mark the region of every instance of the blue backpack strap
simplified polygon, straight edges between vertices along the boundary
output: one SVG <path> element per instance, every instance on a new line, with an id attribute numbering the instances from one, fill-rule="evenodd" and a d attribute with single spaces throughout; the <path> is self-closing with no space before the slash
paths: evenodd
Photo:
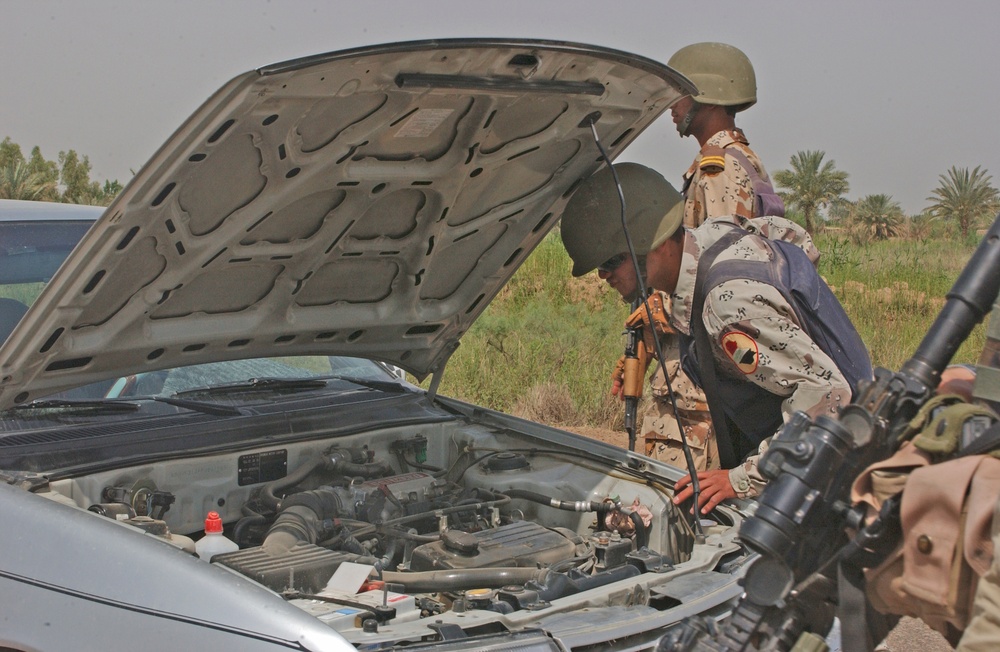
<path id="1" fill-rule="evenodd" d="M 698 371 L 696 376 L 696 380 L 705 393 L 713 425 L 722 469 L 732 469 L 742 460 L 737 453 L 728 418 L 721 404 L 721 398 L 712 349 L 703 318 L 704 299 L 707 293 L 705 282 L 708 272 L 719 253 L 744 236 L 746 232 L 733 225 L 732 229 L 701 254 L 696 275 L 691 316 L 691 328 Z"/>
<path id="2" fill-rule="evenodd" d="M 727 147 L 725 151 L 739 161 L 749 176 L 755 195 L 754 203 L 755 213 L 754 217 L 769 216 L 784 217 L 785 211 L 784 202 L 774 189 L 772 184 L 761 177 L 756 168 L 744 153 L 737 146 Z"/>

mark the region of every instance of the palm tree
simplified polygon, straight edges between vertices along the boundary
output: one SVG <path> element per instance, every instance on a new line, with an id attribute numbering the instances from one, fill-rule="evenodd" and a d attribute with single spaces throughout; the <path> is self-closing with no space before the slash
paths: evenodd
<path id="1" fill-rule="evenodd" d="M 791 157 L 791 170 L 779 170 L 772 176 L 778 185 L 786 188 L 787 192 L 779 193 L 787 204 L 800 210 L 804 216 L 806 230 L 810 232 L 814 231 L 814 218 L 818 211 L 836 200 L 849 191 L 848 175 L 845 171 L 836 170 L 834 160 L 823 162 L 825 151 L 800 151 Z"/>
<path id="2" fill-rule="evenodd" d="M 902 226 L 904 214 L 899 203 L 892 200 L 891 195 L 881 194 L 872 194 L 860 199 L 854 206 L 852 223 L 859 240 L 881 240 L 898 235 Z"/>
<path id="3" fill-rule="evenodd" d="M 28 164 L 22 160 L 20 161 L 11 161 L 0 168 L 0 198 L 9 199 L 34 200 L 43 199 L 55 191 L 55 183 L 45 178 L 42 174 L 31 171 Z"/>
<path id="4" fill-rule="evenodd" d="M 977 166 L 970 172 L 968 168 L 959 168 L 952 166 L 945 175 L 939 175 L 940 184 L 926 201 L 934 202 L 928 209 L 935 217 L 957 221 L 963 237 L 967 237 L 970 231 L 983 217 L 990 216 L 1000 207 L 1000 196 L 991 183 L 991 178 L 986 171 Z"/>

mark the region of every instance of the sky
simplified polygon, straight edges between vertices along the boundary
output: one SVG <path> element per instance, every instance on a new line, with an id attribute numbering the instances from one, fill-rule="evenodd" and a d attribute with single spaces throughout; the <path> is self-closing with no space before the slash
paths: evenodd
<path id="1" fill-rule="evenodd" d="M 987 168 L 1000 188 L 1000 145 L 997 116 L 1000 111 L 1000 3 L 993 0 L 682 1 L 502 0 L 345 1 L 341 0 L 0 0 L 0 57 L 5 63 L 0 85 L 0 139 L 11 137 L 27 156 L 36 144 L 50 161 L 69 148 L 90 159 L 92 180 L 128 180 L 191 113 L 226 81 L 246 71 L 293 58 L 372 44 L 433 38 L 474 37 L 535 38 L 578 42 L 624 50 L 666 63 L 677 49 L 699 41 L 721 41 L 740 47 L 755 65 L 759 102 L 736 119 L 769 171 L 790 167 L 790 157 L 801 150 L 821 150 L 849 175 L 851 200 L 878 193 L 890 194 L 909 215 L 923 211 L 940 178 L 951 166 Z M 649 164 L 677 183 L 697 152 L 697 142 L 679 138 L 667 113 L 636 140 L 620 159 Z"/>

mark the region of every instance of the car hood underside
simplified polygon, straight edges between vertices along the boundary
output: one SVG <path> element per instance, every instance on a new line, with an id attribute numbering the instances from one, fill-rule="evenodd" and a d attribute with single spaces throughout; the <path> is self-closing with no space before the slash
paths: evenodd
<path id="1" fill-rule="evenodd" d="M 229 359 L 283 355 L 332 354 L 375 358 L 399 365 L 421 379 L 443 366 L 463 333 L 556 222 L 576 184 L 602 165 L 591 123 L 612 159 L 677 98 L 692 91 L 689 81 L 661 64 L 616 51 L 555 42 L 458 40 L 397 44 L 315 56 L 262 68 L 232 79 L 199 108 L 146 164 L 81 242 L 0 350 L 0 409 L 87 382 L 150 370 Z"/>

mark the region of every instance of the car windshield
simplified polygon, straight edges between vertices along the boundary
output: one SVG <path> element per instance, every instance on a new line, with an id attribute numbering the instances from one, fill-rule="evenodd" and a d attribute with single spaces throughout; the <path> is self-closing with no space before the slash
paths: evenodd
<path id="1" fill-rule="evenodd" d="M 301 356 L 297 357 L 261 358 L 215 362 L 137 374 L 115 379 L 108 384 L 98 383 L 70 393 L 83 397 L 94 397 L 94 392 L 109 398 L 140 396 L 171 396 L 182 393 L 231 391 L 227 393 L 287 392 L 319 388 L 324 384 L 309 384 L 301 382 L 311 379 L 344 378 L 367 381 L 392 380 L 391 376 L 385 368 L 369 360 L 342 356 Z M 81 395 L 86 388 L 93 391 L 89 394 Z"/>
<path id="2" fill-rule="evenodd" d="M 249 385 L 249 389 L 269 389 L 281 392 L 282 383 L 262 383 L 261 379 L 292 381 L 296 380 L 341 377 L 372 381 L 393 380 L 392 370 L 370 360 L 341 356 L 297 356 L 288 357 L 246 359 L 209 363 L 141 373 L 106 380 L 58 393 L 57 398 L 69 400 L 147 396 L 170 396 L 180 393 L 232 385 Z M 36 216 L 21 217 L 14 215 L 0 214 L 0 344 L 6 339 L 63 261 L 93 223 L 91 219 L 40 219 Z M 283 391 L 293 391 L 286 382 Z"/>

